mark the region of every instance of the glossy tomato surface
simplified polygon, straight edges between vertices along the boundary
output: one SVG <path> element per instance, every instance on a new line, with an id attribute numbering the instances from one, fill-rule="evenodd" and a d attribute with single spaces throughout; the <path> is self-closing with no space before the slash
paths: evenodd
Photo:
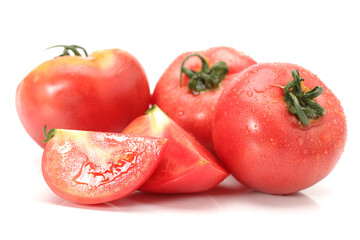
<path id="1" fill-rule="evenodd" d="M 334 94 L 320 81 L 318 77 L 309 71 L 299 66 L 285 63 L 265 63 L 252 66 L 239 75 L 236 83 L 226 90 L 220 99 L 215 113 L 213 129 L 213 137 L 216 153 L 234 177 L 247 186 L 259 191 L 275 194 L 286 194 L 295 192 L 311 186 L 327 176 L 337 163 L 343 151 L 347 134 L 346 122 L 342 106 Z M 327 110 L 323 117 L 311 120 L 308 126 L 301 125 L 297 117 L 289 112 L 283 98 L 284 96 L 283 89 L 279 86 L 284 86 L 293 79 L 292 74 L 293 69 L 298 70 L 303 81 L 303 85 L 311 89 L 317 86 L 323 86 L 324 92 L 314 100 Z"/>
<path id="2" fill-rule="evenodd" d="M 223 180 L 230 174 L 222 167 L 214 156 L 193 137 L 172 120 L 156 106 L 148 111 L 147 115 L 141 116 L 136 119 L 126 127 L 123 133 L 133 134 L 147 136 L 162 137 L 168 139 L 168 144 L 161 161 L 157 169 L 151 177 L 140 189 L 147 192 L 168 193 L 180 193 L 199 192 L 211 189 Z"/>
<path id="3" fill-rule="evenodd" d="M 215 47 L 204 51 L 183 53 L 173 61 L 163 74 L 157 83 L 152 98 L 152 102 L 160 107 L 172 119 L 182 127 L 193 135 L 199 142 L 210 150 L 212 150 L 212 123 L 215 106 L 224 88 L 230 84 L 233 80 L 233 75 L 256 63 L 253 59 L 232 48 L 226 47 Z M 224 61 L 228 67 L 229 71 L 224 79 L 221 83 L 219 88 L 203 92 L 195 95 L 187 86 L 189 82 L 189 78 L 183 73 L 182 85 L 180 87 L 180 78 L 181 66 L 186 57 L 197 52 L 204 57 L 210 67 L 220 61 Z M 187 60 L 184 66 L 195 71 L 199 71 L 202 67 L 201 60 L 195 56 Z"/>
<path id="4" fill-rule="evenodd" d="M 149 86 L 145 73 L 140 64 L 133 56 L 126 52 L 118 49 L 96 51 L 86 58 L 78 56 L 67 56 L 57 57 L 41 64 L 28 74 L 18 87 L 16 94 L 16 105 L 18 114 L 23 125 L 30 135 L 40 146 L 44 147 L 42 129 L 45 124 L 50 128 L 114 132 L 121 132 L 129 122 L 146 111 L 149 107 L 150 97 Z"/>
<path id="5" fill-rule="evenodd" d="M 118 199 L 130 194 L 143 184 L 151 175 L 154 171 L 159 163 L 164 150 L 166 146 L 167 140 L 162 138 L 158 138 L 134 136 L 116 133 L 90 132 L 84 131 L 56 130 L 54 137 L 52 137 L 45 147 L 42 159 L 42 170 L 44 178 L 51 190 L 59 196 L 70 201 L 83 204 L 92 204 L 101 203 Z"/>

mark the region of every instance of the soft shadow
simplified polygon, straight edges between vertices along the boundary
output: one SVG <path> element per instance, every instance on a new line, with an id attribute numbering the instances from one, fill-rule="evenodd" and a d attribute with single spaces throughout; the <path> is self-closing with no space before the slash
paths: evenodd
<path id="1" fill-rule="evenodd" d="M 316 201 L 311 198 L 305 194 L 300 192 L 295 193 L 287 195 L 276 195 L 266 194 L 254 191 L 249 191 L 248 193 L 243 195 L 244 201 L 248 204 L 264 207 L 262 208 L 269 208 L 273 209 L 275 208 L 280 210 L 283 209 L 300 209 L 298 208 L 305 209 L 320 209 L 320 208 Z"/>
<path id="2" fill-rule="evenodd" d="M 160 210 L 173 209 L 194 211 L 204 211 L 215 210 L 222 208 L 220 199 L 225 198 L 232 198 L 233 196 L 240 195 L 248 191 L 248 189 L 241 185 L 237 184 L 236 186 L 230 186 L 220 185 L 208 191 L 199 193 L 175 194 L 157 194 L 138 191 L 125 198 L 109 203 L 112 206 L 120 210 L 143 211 L 154 211 L 154 209 Z"/>
<path id="3" fill-rule="evenodd" d="M 289 195 L 273 195 L 257 192 L 249 189 L 239 183 L 234 178 L 230 177 L 216 187 L 206 192 L 185 194 L 156 194 L 137 191 L 124 198 L 103 204 L 87 205 L 76 204 L 62 199 L 53 194 L 49 196 L 50 194 L 41 197 L 41 200 L 48 203 L 68 207 L 94 210 L 107 211 L 136 212 L 157 212 L 173 210 L 190 211 L 217 211 L 225 209 L 229 210 L 254 208 L 286 210 L 291 209 L 308 209 L 312 210 L 320 208 L 316 202 L 308 196 L 302 193 L 297 193 Z"/>
<path id="4" fill-rule="evenodd" d="M 234 180 L 232 183 L 230 179 L 226 179 L 226 180 L 211 190 L 199 193 L 175 194 L 164 194 L 148 193 L 140 191 L 136 191 L 128 196 L 121 199 L 106 203 L 90 205 L 83 205 L 70 202 L 59 197 L 52 193 L 42 193 L 38 200 L 51 204 L 67 207 L 96 210 L 107 211 L 139 212 L 158 211 L 173 209 L 197 211 L 204 211 L 215 210 L 221 208 L 221 199 L 231 199 L 235 196 L 238 196 L 250 190 Z"/>

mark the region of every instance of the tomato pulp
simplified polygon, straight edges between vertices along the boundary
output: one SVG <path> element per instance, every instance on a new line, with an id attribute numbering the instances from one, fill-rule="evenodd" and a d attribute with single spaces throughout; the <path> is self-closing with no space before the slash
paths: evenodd
<path id="1" fill-rule="evenodd" d="M 45 148 L 42 159 L 42 172 L 47 184 L 55 194 L 65 199 L 76 203 L 87 204 L 93 204 L 106 202 L 118 199 L 126 196 L 134 191 L 142 185 L 151 175 L 159 164 L 162 155 L 167 143 L 167 139 L 149 137 L 133 136 L 124 134 L 114 133 L 62 130 L 56 130 L 55 135 L 50 139 Z"/>

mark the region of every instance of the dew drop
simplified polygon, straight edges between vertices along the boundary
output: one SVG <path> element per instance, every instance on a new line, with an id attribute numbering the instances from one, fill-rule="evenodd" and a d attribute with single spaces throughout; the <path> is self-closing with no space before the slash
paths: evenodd
<path id="1" fill-rule="evenodd" d="M 296 138 L 296 140 L 298 144 L 299 146 L 300 144 L 300 146 L 304 144 L 304 139 L 300 136 Z"/>
<path id="2" fill-rule="evenodd" d="M 330 100 L 328 100 L 327 103 L 331 106 L 333 106 L 333 102 Z"/>
<path id="3" fill-rule="evenodd" d="M 249 97 L 252 97 L 253 96 L 253 92 L 251 91 L 246 91 L 246 95 Z"/>
<path id="4" fill-rule="evenodd" d="M 184 108 L 183 107 L 179 107 L 177 110 L 176 114 L 179 116 L 183 116 L 185 112 Z"/>

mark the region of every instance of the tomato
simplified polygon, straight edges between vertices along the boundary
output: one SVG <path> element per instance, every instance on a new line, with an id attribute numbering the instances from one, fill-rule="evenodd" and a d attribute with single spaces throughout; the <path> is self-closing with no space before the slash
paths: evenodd
<path id="1" fill-rule="evenodd" d="M 234 177 L 245 185 L 258 191 L 274 194 L 288 194 L 296 192 L 311 186 L 327 176 L 337 163 L 343 151 L 346 140 L 347 132 L 346 122 L 343 110 L 339 101 L 317 76 L 304 68 L 293 64 L 283 63 L 264 63 L 251 66 L 239 75 L 237 81 L 223 93 L 218 103 L 214 118 L 213 133 L 214 146 L 218 156 Z"/>
<path id="2" fill-rule="evenodd" d="M 148 111 L 146 115 L 138 117 L 126 127 L 123 133 L 147 136 L 162 137 L 168 139 L 168 146 L 157 169 L 151 177 L 140 189 L 147 192 L 166 193 L 184 193 L 205 191 L 212 188 L 226 178 L 229 174 L 219 163 L 215 157 L 189 134 L 171 119 L 155 105 L 153 108 Z"/>
<path id="3" fill-rule="evenodd" d="M 192 134 L 199 142 L 210 150 L 213 151 L 212 136 L 212 123 L 215 106 L 224 88 L 233 82 L 235 74 L 256 63 L 254 60 L 240 52 L 228 47 L 211 48 L 205 51 L 184 53 L 177 57 L 165 71 L 157 83 L 152 96 L 152 103 L 157 105 L 177 123 L 186 130 Z"/>
<path id="4" fill-rule="evenodd" d="M 87 57 L 65 55 L 52 59 L 41 64 L 28 74 L 19 85 L 16 92 L 16 105 L 18 114 L 24 127 L 29 134 L 40 146 L 44 147 L 42 129 L 45 124 L 52 128 L 58 128 L 94 131 L 120 132 L 135 118 L 143 114 L 149 108 L 150 96 L 149 85 L 144 71 L 141 65 L 133 56 L 126 52 L 118 49 L 96 51 Z M 73 50 L 78 51 L 74 46 L 70 46 Z M 65 52 L 70 50 L 65 47 Z"/>
<path id="5" fill-rule="evenodd" d="M 118 199 L 126 196 L 134 191 L 144 183 L 151 175 L 159 163 L 167 143 L 167 139 L 124 135 L 126 134 L 83 131 L 65 130 L 55 130 L 53 137 L 49 140 L 44 150 L 42 161 L 42 172 L 47 184 L 55 194 L 65 199 L 76 203 L 85 204 L 92 204 L 101 203 Z"/>

